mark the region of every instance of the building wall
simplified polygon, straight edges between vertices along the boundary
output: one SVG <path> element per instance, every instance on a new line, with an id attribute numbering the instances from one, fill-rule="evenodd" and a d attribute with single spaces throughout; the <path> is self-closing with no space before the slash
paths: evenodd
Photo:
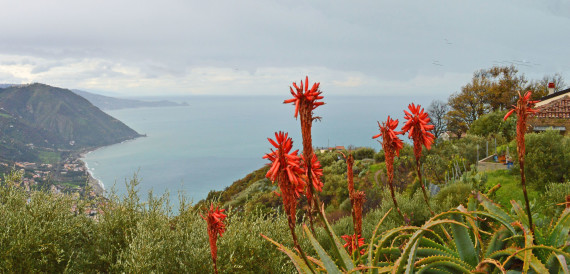
<path id="1" fill-rule="evenodd" d="M 528 123 L 530 126 L 529 131 L 533 132 L 533 128 L 539 126 L 547 126 L 556 127 L 563 126 L 567 129 L 563 132 L 560 132 L 566 136 L 570 136 L 570 119 L 562 118 L 542 118 L 532 117 L 528 119 Z"/>

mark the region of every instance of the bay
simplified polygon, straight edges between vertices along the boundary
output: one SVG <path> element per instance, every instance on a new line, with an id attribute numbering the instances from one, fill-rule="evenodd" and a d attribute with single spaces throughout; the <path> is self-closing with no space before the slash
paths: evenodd
<path id="1" fill-rule="evenodd" d="M 145 194 L 150 190 L 159 195 L 169 191 L 172 204 L 176 206 L 178 202 L 178 191 L 182 191 L 187 197 L 195 202 L 206 197 L 209 191 L 223 189 L 252 171 L 261 167 L 268 162 L 261 157 L 272 147 L 266 139 L 278 131 L 288 132 L 294 141 L 294 150 L 302 147 L 299 121 L 293 117 L 294 106 L 282 104 L 284 97 L 258 96 L 254 97 L 204 96 L 194 96 L 183 98 L 173 98 L 177 101 L 186 101 L 190 106 L 124 109 L 106 112 L 139 132 L 148 136 L 97 149 L 85 155 L 84 160 L 93 176 L 104 184 L 107 191 L 113 188 L 120 196 L 126 192 L 125 182 L 133 178 L 135 173 L 140 180 L 139 190 L 144 200 Z M 409 97 L 399 96 L 326 96 L 324 105 L 315 110 L 315 115 L 323 118 L 313 123 L 313 145 L 317 147 L 340 146 L 366 146 L 380 150 L 380 144 L 370 137 L 378 133 L 377 121 L 384 121 L 388 115 L 401 119 L 404 110 L 411 101 Z M 414 102 L 427 106 L 433 98 L 425 96 L 414 98 Z"/>

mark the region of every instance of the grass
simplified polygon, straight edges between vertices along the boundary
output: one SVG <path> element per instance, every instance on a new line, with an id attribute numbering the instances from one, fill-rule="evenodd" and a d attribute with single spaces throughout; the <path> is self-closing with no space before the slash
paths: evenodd
<path id="1" fill-rule="evenodd" d="M 486 172 L 488 180 L 485 184 L 486 188 L 489 189 L 498 184 L 502 184 L 495 194 L 494 199 L 497 202 L 502 206 L 506 208 L 510 208 L 511 206 L 510 200 L 514 200 L 524 202 L 524 196 L 522 190 L 520 179 L 520 175 L 516 175 L 512 174 L 510 170 L 496 170 L 494 171 Z M 529 200 L 531 201 L 539 199 L 539 192 L 532 188 L 527 186 L 528 188 Z"/>
<path id="2" fill-rule="evenodd" d="M 55 164 L 59 162 L 61 160 L 60 153 L 55 152 L 51 151 L 39 151 L 38 157 L 39 157 L 42 163 L 49 164 Z"/>
<path id="3" fill-rule="evenodd" d="M 13 117 L 12 116 L 8 114 L 4 113 L 0 113 L 0 117 L 9 118 Z"/>

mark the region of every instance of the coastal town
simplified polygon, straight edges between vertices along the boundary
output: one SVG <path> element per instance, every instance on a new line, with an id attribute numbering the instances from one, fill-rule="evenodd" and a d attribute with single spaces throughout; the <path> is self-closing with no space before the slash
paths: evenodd
<path id="1" fill-rule="evenodd" d="M 65 193 L 70 194 L 83 194 L 88 189 L 88 195 L 96 195 L 101 196 L 104 191 L 99 182 L 90 175 L 84 162 L 75 154 L 69 154 L 58 162 L 53 163 L 31 162 L 14 162 L 11 164 L 4 162 L 0 164 L 4 170 L 13 170 L 23 172 L 23 179 L 21 185 L 26 191 L 30 191 L 34 189 L 46 189 L 55 194 Z"/>

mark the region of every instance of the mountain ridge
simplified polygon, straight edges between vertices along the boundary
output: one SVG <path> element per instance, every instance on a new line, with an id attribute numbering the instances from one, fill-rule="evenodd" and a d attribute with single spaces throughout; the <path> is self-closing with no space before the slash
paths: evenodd
<path id="1" fill-rule="evenodd" d="M 14 85 L 0 89 L 0 128 L 17 128 L 20 132 L 13 132 L 10 136 L 8 131 L 3 131 L 2 137 L 5 141 L 18 142 L 46 148 L 75 150 L 105 146 L 142 136 L 134 130 L 130 128 L 120 121 L 105 113 L 84 98 L 67 89 L 58 88 L 43 84 L 35 83 L 27 85 Z M 33 131 L 45 137 L 43 142 L 38 143 L 38 136 L 34 137 Z"/>
<path id="2" fill-rule="evenodd" d="M 84 98 L 91 102 L 94 105 L 98 107 L 102 110 L 115 110 L 127 108 L 154 107 L 162 107 L 185 106 L 189 105 L 186 103 L 178 103 L 165 100 L 157 101 L 145 101 L 133 99 L 128 99 L 112 97 L 97 94 L 89 92 L 76 89 L 71 90 L 71 91 Z"/>

